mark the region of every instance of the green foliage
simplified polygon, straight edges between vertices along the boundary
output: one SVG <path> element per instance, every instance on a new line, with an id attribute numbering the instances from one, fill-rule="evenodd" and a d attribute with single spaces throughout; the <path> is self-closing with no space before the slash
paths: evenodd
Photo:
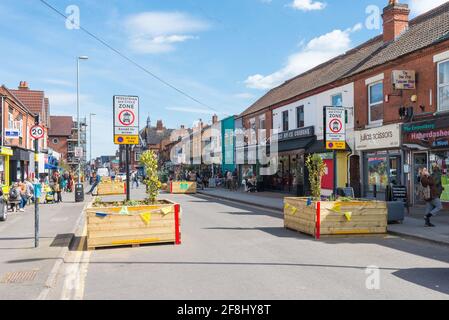
<path id="1" fill-rule="evenodd" d="M 161 188 L 161 183 L 159 179 L 158 172 L 158 160 L 156 154 L 150 150 L 145 152 L 141 155 L 140 162 L 145 168 L 146 178 L 144 182 L 147 188 L 148 199 L 152 204 L 156 203 L 160 188 Z"/>
<path id="2" fill-rule="evenodd" d="M 323 160 L 321 156 L 317 154 L 313 154 L 308 156 L 306 160 L 306 165 L 309 172 L 309 180 L 311 187 L 312 197 L 318 202 L 321 198 L 321 182 L 326 170 L 326 165 Z"/>

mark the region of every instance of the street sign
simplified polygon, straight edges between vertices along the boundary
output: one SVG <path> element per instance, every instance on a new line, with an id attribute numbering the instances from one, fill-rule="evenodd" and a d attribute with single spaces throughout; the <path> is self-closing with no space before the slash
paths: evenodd
<path id="1" fill-rule="evenodd" d="M 114 143 L 118 145 L 134 145 L 139 144 L 139 97 L 135 96 L 114 96 Z"/>
<path id="2" fill-rule="evenodd" d="M 346 113 L 344 108 L 340 107 L 325 107 L 325 124 L 325 132 L 326 150 L 346 150 Z"/>
<path id="3" fill-rule="evenodd" d="M 83 156 L 83 148 L 81 147 L 75 147 L 74 152 L 75 150 L 75 158 L 81 159 Z"/>
<path id="4" fill-rule="evenodd" d="M 20 131 L 17 129 L 6 129 L 5 132 L 5 138 L 8 139 L 19 139 L 20 137 Z"/>
<path id="5" fill-rule="evenodd" d="M 37 140 L 42 139 L 44 136 L 45 132 L 43 127 L 39 125 L 34 125 L 30 130 L 30 135 L 32 139 Z"/>

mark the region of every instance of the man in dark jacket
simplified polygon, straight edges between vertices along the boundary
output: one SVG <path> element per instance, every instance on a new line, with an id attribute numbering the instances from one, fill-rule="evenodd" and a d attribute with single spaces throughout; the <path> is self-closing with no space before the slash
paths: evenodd
<path id="1" fill-rule="evenodd" d="M 443 191 L 443 188 L 441 182 L 441 174 L 439 169 L 437 166 L 433 166 L 433 175 L 430 175 L 426 168 L 424 169 L 422 174 L 421 181 L 422 186 L 425 188 L 429 187 L 430 191 L 430 198 L 426 199 L 426 206 L 425 225 L 428 227 L 434 227 L 434 225 L 430 222 L 430 218 L 438 214 L 443 208 L 440 198 Z"/>

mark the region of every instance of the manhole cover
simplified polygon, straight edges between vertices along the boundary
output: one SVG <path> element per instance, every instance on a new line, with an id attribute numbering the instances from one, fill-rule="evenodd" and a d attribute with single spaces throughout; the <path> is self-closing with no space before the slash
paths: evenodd
<path id="1" fill-rule="evenodd" d="M 34 280 L 37 274 L 38 270 L 31 270 L 33 271 L 28 271 L 12 272 L 5 274 L 1 280 L 0 283 L 8 284 L 21 283 L 30 282 Z"/>

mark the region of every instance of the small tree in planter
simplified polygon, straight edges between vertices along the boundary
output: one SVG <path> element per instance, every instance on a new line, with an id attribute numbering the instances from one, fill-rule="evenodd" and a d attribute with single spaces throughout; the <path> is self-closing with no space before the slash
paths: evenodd
<path id="1" fill-rule="evenodd" d="M 317 154 L 313 154 L 308 156 L 306 160 L 306 165 L 308 169 L 309 173 L 309 181 L 311 186 L 311 190 L 312 196 L 315 201 L 320 201 L 321 197 L 321 186 L 322 178 L 325 174 L 326 168 L 327 168 L 321 156 Z"/>
<path id="2" fill-rule="evenodd" d="M 145 168 L 146 177 L 144 181 L 148 195 L 148 199 L 151 204 L 155 204 L 161 187 L 161 183 L 159 179 L 158 170 L 158 162 L 156 154 L 152 150 L 144 152 L 141 156 L 140 161 L 144 166 Z"/>

